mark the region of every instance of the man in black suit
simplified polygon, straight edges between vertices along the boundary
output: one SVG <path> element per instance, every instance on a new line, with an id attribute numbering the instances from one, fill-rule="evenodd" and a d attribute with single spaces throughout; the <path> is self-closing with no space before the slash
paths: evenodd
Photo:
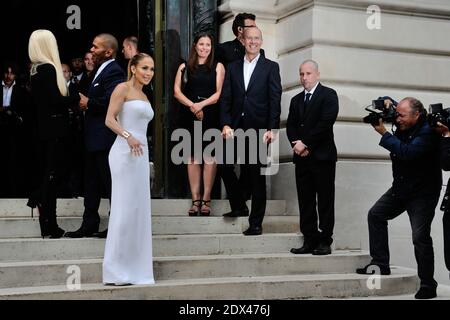
<path id="1" fill-rule="evenodd" d="M 86 149 L 85 174 L 85 193 L 84 204 L 85 208 L 82 225 L 77 231 L 65 233 L 67 237 L 76 238 L 88 236 L 106 237 L 107 230 L 98 233 L 100 219 L 98 211 L 102 194 L 110 199 L 111 195 L 111 178 L 108 157 L 109 152 L 116 136 L 110 129 L 105 126 L 105 119 L 111 94 L 118 84 L 125 81 L 125 75 L 123 71 L 114 59 L 118 49 L 118 42 L 111 34 L 100 34 L 94 39 L 91 51 L 96 66 L 95 75 L 89 89 L 88 98 L 80 93 L 80 108 L 85 111 L 85 143 Z"/>
<path id="2" fill-rule="evenodd" d="M 297 190 L 300 214 L 300 229 L 304 237 L 304 245 L 300 248 L 292 248 L 291 252 L 295 254 L 302 254 L 311 253 L 317 255 L 331 254 L 331 249 L 334 221 L 335 170 L 336 172 L 337 151 L 334 141 L 333 126 L 336 120 L 339 108 L 337 94 L 333 89 L 323 86 L 319 82 L 320 75 L 318 65 L 314 60 L 307 60 L 300 65 L 300 80 L 304 90 L 299 94 L 292 98 L 287 121 L 287 136 L 293 148 Z"/>
<path id="3" fill-rule="evenodd" d="M 245 29 L 244 36 L 244 42 L 246 53 L 244 59 L 230 63 L 228 66 L 220 100 L 222 135 L 227 139 L 231 138 L 235 129 L 252 130 L 264 130 L 263 143 L 270 143 L 274 137 L 271 130 L 279 128 L 280 115 L 281 111 L 280 103 L 282 90 L 278 64 L 264 57 L 260 52 L 262 41 L 262 32 L 256 27 Z M 249 163 L 249 145 L 246 144 L 246 163 L 240 168 L 248 174 L 252 201 L 252 205 L 249 220 L 250 227 L 243 234 L 248 235 L 258 235 L 262 233 L 262 226 L 266 205 L 266 185 L 265 176 L 261 174 L 261 162 L 254 164 Z M 224 166 L 225 171 L 222 176 L 224 183 L 230 185 L 229 194 L 230 204 L 233 209 L 242 211 L 246 206 L 242 191 L 242 187 L 238 181 L 233 167 Z M 235 211 L 223 216 L 227 217 L 236 217 Z M 250 141 L 250 145 L 255 143 L 260 147 L 259 141 Z"/>
<path id="4" fill-rule="evenodd" d="M 216 60 L 222 63 L 226 68 L 230 62 L 241 61 L 244 59 L 245 53 L 244 41 L 243 36 L 245 28 L 249 28 L 256 27 L 255 19 L 256 19 L 255 15 L 250 13 L 238 13 L 233 21 L 232 30 L 236 37 L 233 41 L 228 41 L 218 45 L 215 54 Z M 249 183 L 246 171 L 241 171 L 239 177 L 239 183 L 241 184 L 244 195 L 244 199 L 248 200 L 250 197 Z M 233 186 L 228 183 L 228 179 L 223 179 L 223 176 L 232 169 L 228 168 L 224 168 L 224 165 L 218 165 L 218 176 L 221 176 L 229 198 L 230 190 Z M 228 216 L 248 216 L 248 209 L 246 205 L 242 208 L 237 208 L 234 206 L 234 202 L 231 202 L 231 212 L 225 214 Z M 260 48 L 260 52 L 264 57 L 264 50 Z M 228 167 L 232 167 L 234 165 L 228 165 Z"/>
<path id="5" fill-rule="evenodd" d="M 21 198 L 27 195 L 27 184 L 29 185 L 26 173 L 28 166 L 27 160 L 30 153 L 30 137 L 26 135 L 26 129 L 25 125 L 29 118 L 30 98 L 28 93 L 21 83 L 16 81 L 18 74 L 18 68 L 16 64 L 12 62 L 5 62 L 2 68 L 2 82 L 3 102 L 0 108 L 0 148 L 2 152 L 0 159 L 0 197 L 4 197 Z"/>

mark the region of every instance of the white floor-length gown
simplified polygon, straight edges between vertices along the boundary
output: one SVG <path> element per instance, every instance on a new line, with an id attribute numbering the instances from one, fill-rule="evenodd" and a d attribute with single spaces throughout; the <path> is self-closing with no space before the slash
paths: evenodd
<path id="1" fill-rule="evenodd" d="M 127 140 L 118 135 L 109 153 L 109 161 L 112 179 L 111 207 L 103 265 L 103 284 L 154 284 L 152 248 L 150 173 L 147 140 L 146 136 L 147 126 L 154 114 L 149 102 L 141 100 L 129 100 L 124 103 L 122 111 L 118 114 L 118 120 L 122 127 L 130 133 L 143 144 L 143 156 L 132 155 Z"/>

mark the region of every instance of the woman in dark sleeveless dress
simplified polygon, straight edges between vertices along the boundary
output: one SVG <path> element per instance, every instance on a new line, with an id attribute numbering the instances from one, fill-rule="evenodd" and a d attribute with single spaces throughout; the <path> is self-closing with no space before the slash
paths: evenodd
<path id="1" fill-rule="evenodd" d="M 181 105 L 178 117 L 180 127 L 188 130 L 191 136 L 191 150 L 194 146 L 194 124 L 202 127 L 201 134 L 210 129 L 219 129 L 220 123 L 220 117 L 218 101 L 220 96 L 225 74 L 224 66 L 220 63 L 214 63 L 213 37 L 209 34 L 201 33 L 196 36 L 192 45 L 188 61 L 179 66 L 174 85 L 174 95 Z M 190 216 L 202 215 L 206 216 L 210 214 L 210 203 L 211 191 L 215 177 L 217 165 L 213 157 L 198 157 L 192 149 L 187 167 L 192 198 L 192 207 L 188 212 Z M 187 73 L 187 82 L 183 84 L 184 72 Z M 204 146 L 209 143 L 200 142 L 199 145 Z M 203 139 L 196 135 L 195 139 Z"/>
<path id="2" fill-rule="evenodd" d="M 33 208 L 38 208 L 41 237 L 60 238 L 65 231 L 58 226 L 56 213 L 57 195 L 58 187 L 65 176 L 66 168 L 67 141 L 69 133 L 69 107 L 78 104 L 79 96 L 69 96 L 61 65 L 57 42 L 53 33 L 48 30 L 35 30 L 31 35 L 29 41 L 29 57 L 32 64 L 31 73 L 31 92 L 37 113 L 39 162 L 41 167 L 39 187 L 31 195 L 27 205 Z"/>

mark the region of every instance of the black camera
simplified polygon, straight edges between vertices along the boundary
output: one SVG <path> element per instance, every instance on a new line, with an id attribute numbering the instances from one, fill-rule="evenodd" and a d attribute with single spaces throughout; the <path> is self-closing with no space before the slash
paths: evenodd
<path id="1" fill-rule="evenodd" d="M 372 101 L 372 105 L 366 107 L 365 109 L 371 113 L 362 119 L 364 123 L 369 123 L 373 125 L 379 125 L 379 119 L 383 119 L 383 122 L 387 122 L 394 123 L 396 119 L 397 114 L 394 102 L 391 102 L 387 107 L 385 104 L 385 99 L 380 98 Z"/>
<path id="2" fill-rule="evenodd" d="M 429 112 L 427 116 L 427 120 L 430 126 L 433 127 L 438 127 L 437 123 L 439 122 L 448 127 L 450 127 L 450 108 L 445 108 L 444 110 L 442 103 L 438 103 L 436 104 L 430 104 L 429 108 Z"/>

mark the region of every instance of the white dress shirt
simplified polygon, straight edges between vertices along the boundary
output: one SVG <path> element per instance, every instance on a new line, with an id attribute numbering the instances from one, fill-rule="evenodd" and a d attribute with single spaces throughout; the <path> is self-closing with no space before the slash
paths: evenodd
<path id="1" fill-rule="evenodd" d="M 248 60 L 246 54 L 244 57 L 243 74 L 244 78 L 245 90 L 247 90 L 250 80 L 255 68 L 258 61 L 260 57 L 260 54 L 257 55 L 251 62 Z"/>
<path id="2" fill-rule="evenodd" d="M 306 94 L 310 93 L 311 94 L 310 99 L 311 100 L 314 93 L 319 83 L 318 81 L 315 86 L 309 91 L 308 92 L 305 88 L 305 94 L 304 99 L 306 99 Z"/>
<path id="3" fill-rule="evenodd" d="M 77 78 L 78 82 L 80 82 L 83 76 L 83 73 L 78 74 L 80 75 L 74 75 L 72 79 L 72 83 L 75 83 L 75 78 Z"/>
<path id="4" fill-rule="evenodd" d="M 16 82 L 14 81 L 10 88 L 4 83 L 6 82 L 2 81 L 3 91 L 3 107 L 9 107 L 11 103 L 11 98 L 14 85 L 15 87 Z"/>
<path id="5" fill-rule="evenodd" d="M 108 65 L 112 62 L 116 60 L 115 59 L 112 59 L 108 60 L 102 63 L 102 64 L 96 73 L 94 78 L 92 82 L 93 84 L 95 81 L 95 80 L 98 76 L 106 67 Z"/>

